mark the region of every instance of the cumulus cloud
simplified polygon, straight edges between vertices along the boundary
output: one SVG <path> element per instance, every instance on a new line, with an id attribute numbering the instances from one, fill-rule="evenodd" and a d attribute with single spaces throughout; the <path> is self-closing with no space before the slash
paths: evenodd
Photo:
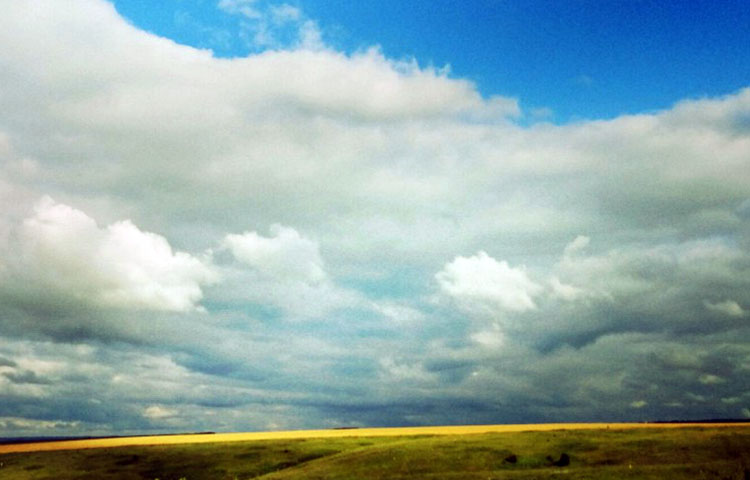
<path id="1" fill-rule="evenodd" d="M 738 303 L 732 300 L 725 300 L 725 301 L 714 303 L 708 301 L 704 301 L 704 305 L 706 309 L 710 311 L 720 313 L 732 317 L 742 317 L 746 315 L 747 311 L 742 308 Z"/>
<path id="2" fill-rule="evenodd" d="M 138 309 L 172 311 L 188 311 L 196 309 L 202 297 L 202 286 L 217 281 L 217 275 L 208 262 L 182 252 L 174 252 L 165 238 L 153 233 L 142 231 L 129 220 L 119 221 L 103 228 L 84 212 L 45 197 L 36 204 L 33 215 L 25 219 L 17 230 L 15 239 L 6 255 L 9 260 L 2 272 L 5 293 L 10 289 L 17 296 L 28 296 L 24 301 L 31 302 L 36 297 L 64 298 L 66 302 L 122 309 Z"/>
<path id="3" fill-rule="evenodd" d="M 499 324 L 494 323 L 490 329 L 479 331 L 471 334 L 470 338 L 475 342 L 483 346 L 494 348 L 501 347 L 505 341 L 505 337 Z"/>
<path id="4" fill-rule="evenodd" d="M 557 277 L 553 276 L 549 281 L 552 291 L 552 295 L 563 300 L 572 301 L 582 297 L 586 295 L 586 293 L 583 289 L 567 284 L 561 282 Z"/>
<path id="5" fill-rule="evenodd" d="M 590 238 L 586 236 L 579 235 L 571 242 L 565 247 L 564 252 L 564 256 L 571 256 L 584 250 L 588 246 L 590 242 Z"/>
<path id="6" fill-rule="evenodd" d="M 631 245 L 593 254 L 564 255 L 552 269 L 553 274 L 581 292 L 553 285 L 552 296 L 561 299 L 585 299 L 566 305 L 545 305 L 539 319 L 548 335 L 564 337 L 575 343 L 590 341 L 600 335 L 613 331 L 670 332 L 681 335 L 725 331 L 740 327 L 743 313 L 736 301 L 711 302 L 704 299 L 706 292 L 721 290 L 724 294 L 743 301 L 748 296 L 745 290 L 750 284 L 746 278 L 750 257 L 747 252 L 722 238 L 658 243 L 654 245 Z"/>
<path id="7" fill-rule="evenodd" d="M 379 309 L 357 292 L 340 285 L 327 273 L 318 242 L 302 235 L 294 228 L 273 224 L 269 229 L 269 236 L 264 236 L 254 231 L 224 235 L 218 254 L 228 250 L 234 261 L 223 266 L 224 281 L 221 287 L 212 293 L 215 300 L 237 303 L 249 303 L 267 308 L 280 309 L 292 318 L 319 318 L 336 310 L 348 308 L 361 308 L 371 311 Z"/>
<path id="8" fill-rule="evenodd" d="M 327 277 L 317 243 L 300 235 L 295 229 L 276 224 L 269 228 L 271 236 L 265 237 L 253 231 L 240 234 L 229 234 L 224 239 L 224 246 L 229 249 L 237 260 L 251 267 L 266 276 L 279 280 L 298 281 L 314 284 L 324 281 Z"/>
<path id="9" fill-rule="evenodd" d="M 153 405 L 146 408 L 143 413 L 143 416 L 149 419 L 155 420 L 168 418 L 173 417 L 179 413 L 175 410 L 158 405 Z"/>
<path id="10" fill-rule="evenodd" d="M 541 286 L 530 279 L 523 267 L 513 268 L 505 261 L 499 262 L 482 251 L 471 257 L 457 256 L 454 260 L 446 264 L 443 269 L 435 275 L 442 292 L 471 308 L 472 304 L 477 303 L 484 306 L 492 306 L 502 311 L 521 312 L 537 308 L 533 298 L 543 290 Z"/>

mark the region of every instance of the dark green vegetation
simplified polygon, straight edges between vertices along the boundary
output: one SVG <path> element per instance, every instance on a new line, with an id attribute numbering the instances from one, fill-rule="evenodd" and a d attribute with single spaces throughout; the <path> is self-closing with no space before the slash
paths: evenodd
<path id="1" fill-rule="evenodd" d="M 271 479 L 530 479 L 553 478 L 580 479 L 750 479 L 750 428 L 683 428 L 677 429 L 593 430 L 481 434 L 480 435 L 318 439 L 118 448 L 0 455 L 0 480 L 46 479 L 52 480 L 93 479 L 229 480 L 254 478 Z M 570 465 L 558 467 L 552 463 L 565 464 L 565 455 Z"/>

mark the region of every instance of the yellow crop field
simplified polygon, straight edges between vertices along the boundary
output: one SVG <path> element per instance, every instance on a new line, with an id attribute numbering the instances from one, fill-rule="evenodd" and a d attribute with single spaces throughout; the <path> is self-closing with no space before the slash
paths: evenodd
<path id="1" fill-rule="evenodd" d="M 285 440 L 319 438 L 370 437 L 385 437 L 431 435 L 462 435 L 492 433 L 537 432 L 558 430 L 623 429 L 675 428 L 718 427 L 750 427 L 750 423 L 571 423 L 480 425 L 381 428 L 276 431 L 264 432 L 166 435 L 104 438 L 0 445 L 0 454 L 42 451 L 70 450 L 135 446 L 169 445 L 270 440 Z"/>

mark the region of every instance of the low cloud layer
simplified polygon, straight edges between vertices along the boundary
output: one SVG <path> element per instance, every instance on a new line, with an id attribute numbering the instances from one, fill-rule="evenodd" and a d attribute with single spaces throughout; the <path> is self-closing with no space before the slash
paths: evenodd
<path id="1" fill-rule="evenodd" d="M 259 47 L 248 58 L 222 59 L 136 29 L 103 0 L 84 0 L 70 4 L 52 1 L 8 2 L 0 19 L 0 112 L 0 436 L 328 427 L 332 426 L 743 417 L 750 407 L 750 123 L 750 88 L 718 98 L 687 99 L 664 111 L 559 125 L 535 123 L 520 99 L 482 96 L 472 82 L 408 59 L 393 60 L 374 48 L 346 55 L 317 40 L 291 42 L 293 49 L 266 49 L 282 35 L 300 35 L 309 19 L 293 8 L 221 1 L 222 8 L 251 22 L 244 34 Z"/>

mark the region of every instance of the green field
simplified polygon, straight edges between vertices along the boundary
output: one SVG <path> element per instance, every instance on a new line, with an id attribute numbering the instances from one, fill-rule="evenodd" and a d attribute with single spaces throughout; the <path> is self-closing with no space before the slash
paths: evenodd
<path id="1" fill-rule="evenodd" d="M 8 454 L 0 455 L 0 480 L 46 479 L 51 480 L 134 479 L 162 480 L 305 479 L 531 479 L 554 478 L 579 479 L 750 479 L 750 429 L 741 427 L 670 429 L 586 430 L 396 437 L 357 437 L 151 446 Z M 548 458 L 559 460 L 564 452 L 569 458 L 569 466 L 554 466 Z"/>

